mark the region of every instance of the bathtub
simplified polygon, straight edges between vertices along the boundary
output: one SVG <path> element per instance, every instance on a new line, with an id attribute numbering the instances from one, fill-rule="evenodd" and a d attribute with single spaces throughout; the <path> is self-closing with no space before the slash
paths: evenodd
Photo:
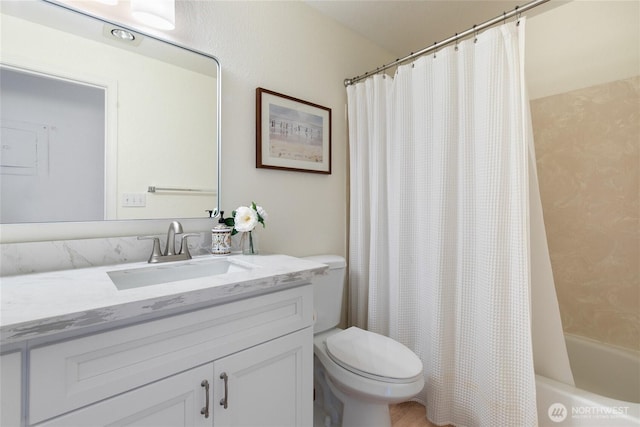
<path id="1" fill-rule="evenodd" d="M 640 426 L 640 355 L 631 351 L 610 347 L 604 344 L 581 337 L 566 334 L 565 339 L 576 386 L 570 386 L 536 374 L 536 383 L 538 418 L 539 426 L 544 427 L 566 426 L 615 427 Z"/>

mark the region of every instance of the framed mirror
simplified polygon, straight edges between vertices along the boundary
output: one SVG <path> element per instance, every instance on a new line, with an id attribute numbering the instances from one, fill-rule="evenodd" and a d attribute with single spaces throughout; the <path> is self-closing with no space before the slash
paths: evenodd
<path id="1" fill-rule="evenodd" d="M 0 63 L 2 150 L 0 156 L 0 221 L 4 241 L 22 241 L 127 234 L 126 229 L 142 230 L 157 222 L 166 223 L 166 219 L 206 218 L 208 210 L 218 211 L 220 191 L 220 64 L 215 57 L 51 1 L 3 1 L 1 6 Z M 21 236 L 35 224 L 45 235 Z"/>

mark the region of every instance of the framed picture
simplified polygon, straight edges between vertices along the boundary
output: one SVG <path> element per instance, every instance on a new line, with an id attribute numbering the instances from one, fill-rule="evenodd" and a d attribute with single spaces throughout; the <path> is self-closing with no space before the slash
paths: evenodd
<path id="1" fill-rule="evenodd" d="M 256 167 L 327 174 L 331 174 L 331 109 L 261 88 L 256 88 Z"/>

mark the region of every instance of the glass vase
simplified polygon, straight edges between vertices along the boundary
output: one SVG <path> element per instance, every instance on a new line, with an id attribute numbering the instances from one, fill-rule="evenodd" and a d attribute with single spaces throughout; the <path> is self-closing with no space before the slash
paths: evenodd
<path id="1" fill-rule="evenodd" d="M 253 230 L 254 231 L 244 232 L 241 237 L 240 244 L 243 255 L 255 255 L 259 254 L 259 250 L 258 239 L 257 233 Z"/>

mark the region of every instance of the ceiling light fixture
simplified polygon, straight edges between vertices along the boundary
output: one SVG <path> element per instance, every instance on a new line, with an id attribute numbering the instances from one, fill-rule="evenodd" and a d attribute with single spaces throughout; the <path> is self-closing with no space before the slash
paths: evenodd
<path id="1" fill-rule="evenodd" d="M 135 39 L 135 35 L 130 32 L 126 30 L 118 28 L 115 28 L 110 31 L 113 36 L 120 40 L 127 41 L 134 41 Z"/>
<path id="2" fill-rule="evenodd" d="M 131 0 L 131 10 L 133 17 L 146 25 L 163 30 L 173 30 L 175 27 L 175 0 Z"/>

